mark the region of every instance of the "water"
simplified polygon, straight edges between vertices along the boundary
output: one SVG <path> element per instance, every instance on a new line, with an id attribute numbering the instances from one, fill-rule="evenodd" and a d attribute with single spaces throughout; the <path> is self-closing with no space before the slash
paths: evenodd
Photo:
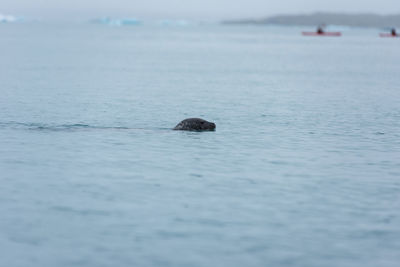
<path id="1" fill-rule="evenodd" d="M 301 28 L 253 27 L 206 25 L 182 27 L 143 26 L 118 27 L 90 24 L 59 24 L 34 23 L 0 25 L 1 42 L 0 81 L 0 244 L 1 266 L 256 266 L 398 266 L 400 259 L 400 126 L 399 77 L 400 57 L 398 40 L 378 38 L 376 30 L 346 30 L 342 38 L 307 38 L 300 35 Z M 216 132 L 181 132 L 169 130 L 186 117 L 201 117 L 216 123 Z"/>

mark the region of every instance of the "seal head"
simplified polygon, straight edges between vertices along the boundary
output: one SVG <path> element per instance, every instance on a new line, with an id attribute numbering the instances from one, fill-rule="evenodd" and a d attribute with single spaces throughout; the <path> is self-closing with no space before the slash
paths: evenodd
<path id="1" fill-rule="evenodd" d="M 199 118 L 189 118 L 182 121 L 173 128 L 173 130 L 196 131 L 214 131 L 216 127 L 217 126 L 213 123 Z"/>

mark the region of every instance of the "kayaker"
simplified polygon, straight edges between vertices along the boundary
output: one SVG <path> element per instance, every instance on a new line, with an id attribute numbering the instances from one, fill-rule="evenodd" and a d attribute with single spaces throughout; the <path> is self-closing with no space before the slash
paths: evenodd
<path id="1" fill-rule="evenodd" d="M 396 29 L 394 28 L 392 28 L 391 33 L 392 36 L 397 36 Z"/>

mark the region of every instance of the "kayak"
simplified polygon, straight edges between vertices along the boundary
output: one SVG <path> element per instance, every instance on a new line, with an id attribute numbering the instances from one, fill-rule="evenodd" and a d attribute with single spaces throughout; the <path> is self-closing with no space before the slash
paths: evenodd
<path id="1" fill-rule="evenodd" d="M 389 33 L 380 33 L 380 37 L 395 37 L 393 38 L 398 37 L 400 37 L 400 34 L 394 35 L 393 35 Z"/>
<path id="2" fill-rule="evenodd" d="M 307 36 L 341 36 L 341 32 L 326 32 L 322 33 L 312 32 L 302 32 L 302 35 Z"/>

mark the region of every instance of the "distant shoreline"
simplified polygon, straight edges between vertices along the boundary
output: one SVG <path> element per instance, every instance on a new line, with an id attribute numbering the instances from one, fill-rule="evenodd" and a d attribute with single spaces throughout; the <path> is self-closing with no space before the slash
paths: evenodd
<path id="1" fill-rule="evenodd" d="M 242 24 L 265 25 L 276 24 L 274 25 L 301 26 L 314 26 L 323 24 L 330 25 L 337 25 L 355 27 L 381 28 L 388 27 L 400 27 L 400 14 L 394 15 L 361 14 L 330 13 L 318 12 L 317 13 L 300 15 L 280 15 L 258 19 L 252 19 L 232 20 L 222 21 L 223 24 Z"/>

